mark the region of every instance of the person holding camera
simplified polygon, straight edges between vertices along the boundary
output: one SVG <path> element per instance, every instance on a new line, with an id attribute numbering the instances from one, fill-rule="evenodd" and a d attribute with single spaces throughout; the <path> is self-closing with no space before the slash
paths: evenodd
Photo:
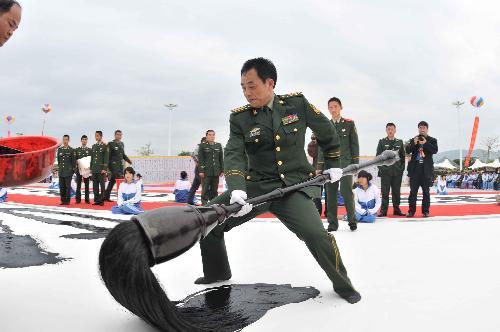
<path id="1" fill-rule="evenodd" d="M 423 217 L 429 217 L 430 199 L 430 195 L 429 188 L 432 184 L 434 170 L 433 159 L 432 155 L 438 153 L 438 145 L 436 139 L 428 135 L 428 123 L 422 120 L 418 125 L 419 134 L 411 139 L 409 143 L 405 146 L 406 153 L 411 154 L 411 159 L 408 165 L 408 176 L 410 179 L 410 194 L 408 199 L 409 205 L 409 210 L 407 216 L 408 218 L 414 217 L 416 210 L 416 205 L 418 189 L 421 187 L 423 192 L 422 209 Z"/>

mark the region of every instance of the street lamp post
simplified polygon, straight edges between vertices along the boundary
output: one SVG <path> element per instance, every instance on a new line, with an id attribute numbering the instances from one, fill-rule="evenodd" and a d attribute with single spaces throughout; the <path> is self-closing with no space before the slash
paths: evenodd
<path id="1" fill-rule="evenodd" d="M 164 106 L 169 109 L 169 126 L 168 124 L 169 129 L 168 148 L 168 155 L 171 156 L 171 144 L 172 140 L 171 136 L 172 128 L 172 111 L 179 105 L 170 103 L 171 104 L 165 104 Z"/>
<path id="2" fill-rule="evenodd" d="M 457 110 L 458 133 L 459 152 L 460 156 L 459 158 L 460 166 L 460 171 L 462 171 L 463 156 L 462 155 L 462 147 L 461 138 L 462 140 L 461 133 L 460 113 L 460 107 L 465 103 L 458 100 L 452 103 L 456 108 Z"/>

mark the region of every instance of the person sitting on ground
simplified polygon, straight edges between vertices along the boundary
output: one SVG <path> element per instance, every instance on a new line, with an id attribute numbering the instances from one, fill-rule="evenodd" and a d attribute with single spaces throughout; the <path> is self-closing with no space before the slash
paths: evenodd
<path id="1" fill-rule="evenodd" d="M 437 194 L 440 195 L 447 195 L 447 183 L 445 179 L 440 175 L 438 175 L 437 180 L 436 186 Z"/>
<path id="2" fill-rule="evenodd" d="M 141 187 L 141 193 L 145 192 L 144 191 L 144 187 L 143 178 L 141 174 L 139 173 L 137 173 L 136 176 L 136 181 Z"/>
<path id="3" fill-rule="evenodd" d="M 187 177 L 187 173 L 185 171 L 181 171 L 180 176 L 181 178 L 176 181 L 173 192 L 175 196 L 175 201 L 181 203 L 187 203 L 188 199 L 189 191 L 191 187 L 191 184 Z"/>
<path id="4" fill-rule="evenodd" d="M 124 182 L 121 183 L 118 192 L 118 196 L 117 205 L 112 207 L 112 214 L 118 214 L 135 215 L 143 213 L 144 211 L 141 207 L 141 194 L 142 192 L 140 183 L 134 181 L 135 170 L 131 167 L 127 167 L 124 171 Z"/>
<path id="5" fill-rule="evenodd" d="M 355 208 L 355 212 L 358 222 L 373 223 L 377 217 L 377 213 L 381 205 L 381 197 L 379 188 L 374 184 L 370 183 L 372 176 L 369 172 L 363 170 L 358 173 L 358 187 L 353 190 L 354 196 Z"/>
<path id="6" fill-rule="evenodd" d="M 7 202 L 8 197 L 7 193 L 7 189 L 5 188 L 1 188 L 0 186 L 0 203 Z"/>

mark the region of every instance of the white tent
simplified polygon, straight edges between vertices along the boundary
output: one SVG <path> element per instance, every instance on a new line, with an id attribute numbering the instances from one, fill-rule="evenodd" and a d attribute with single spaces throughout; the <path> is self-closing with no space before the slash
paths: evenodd
<path id="1" fill-rule="evenodd" d="M 480 159 L 476 159 L 474 163 L 474 164 L 469 167 L 471 169 L 477 169 L 482 168 L 487 166 L 487 164 L 483 163 Z"/>
<path id="2" fill-rule="evenodd" d="M 437 168 L 453 169 L 457 169 L 456 168 L 448 159 L 446 159 L 440 163 L 435 164 L 434 167 Z"/>
<path id="3" fill-rule="evenodd" d="M 498 159 L 494 160 L 493 162 L 486 164 L 486 167 L 499 168 L 500 168 L 500 160 Z"/>

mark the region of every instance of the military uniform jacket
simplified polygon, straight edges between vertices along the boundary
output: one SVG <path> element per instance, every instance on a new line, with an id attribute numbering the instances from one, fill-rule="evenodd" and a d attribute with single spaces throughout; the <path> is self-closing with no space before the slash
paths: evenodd
<path id="1" fill-rule="evenodd" d="M 379 166 L 379 176 L 399 176 L 403 174 L 405 167 L 405 148 L 403 140 L 394 138 L 395 139 L 391 140 L 387 137 L 380 139 L 377 147 L 376 156 L 380 155 L 383 151 L 388 150 L 398 153 L 400 160 L 394 164 L 390 166 Z"/>
<path id="2" fill-rule="evenodd" d="M 359 145 L 357 132 L 354 121 L 349 119 L 341 118 L 338 123 L 331 121 L 334 126 L 339 137 L 340 143 L 340 163 L 339 167 L 345 167 L 351 164 L 359 164 Z"/>
<path id="3" fill-rule="evenodd" d="M 111 172 L 118 175 L 123 176 L 123 160 L 124 160 L 131 164 L 132 163 L 128 157 L 125 153 L 124 148 L 124 142 L 114 140 L 108 143 L 109 155 L 109 168 Z"/>
<path id="4" fill-rule="evenodd" d="M 80 159 L 91 155 L 91 153 L 92 149 L 87 147 L 79 146 L 81 147 L 78 147 L 73 150 L 75 167 L 75 171 L 78 175 L 79 173 L 79 171 L 77 163 L 78 159 Z"/>
<path id="5" fill-rule="evenodd" d="M 58 150 L 57 156 L 58 166 L 58 172 L 60 177 L 65 177 L 72 176 L 74 172 L 75 161 L 74 160 L 74 150 L 71 146 L 66 147 L 62 146 Z"/>
<path id="6" fill-rule="evenodd" d="M 204 142 L 199 145 L 198 156 L 200 172 L 205 174 L 205 176 L 218 176 L 222 173 L 224 168 L 223 157 L 223 149 L 221 144 L 216 142 L 212 143 Z"/>
<path id="7" fill-rule="evenodd" d="M 92 146 L 91 155 L 91 163 L 90 168 L 93 173 L 98 173 L 104 170 L 108 170 L 109 157 L 109 153 L 108 146 L 103 143 L 96 143 Z"/>
<path id="8" fill-rule="evenodd" d="M 247 184 L 258 188 L 253 192 L 262 193 L 270 188 L 265 183 L 273 182 L 273 186 L 283 187 L 295 184 L 314 176 L 314 167 L 309 163 L 304 150 L 306 128 L 310 127 L 316 135 L 319 146 L 323 150 L 327 165 L 338 157 L 339 140 L 332 124 L 318 109 L 309 103 L 301 93 L 294 93 L 289 95 L 275 96 L 272 105 L 272 110 L 267 107 L 260 109 L 254 109 L 249 105 L 233 110 L 230 116 L 230 136 L 225 149 L 225 161 L 224 165 L 226 181 L 230 191 L 238 189 L 246 191 Z"/>

